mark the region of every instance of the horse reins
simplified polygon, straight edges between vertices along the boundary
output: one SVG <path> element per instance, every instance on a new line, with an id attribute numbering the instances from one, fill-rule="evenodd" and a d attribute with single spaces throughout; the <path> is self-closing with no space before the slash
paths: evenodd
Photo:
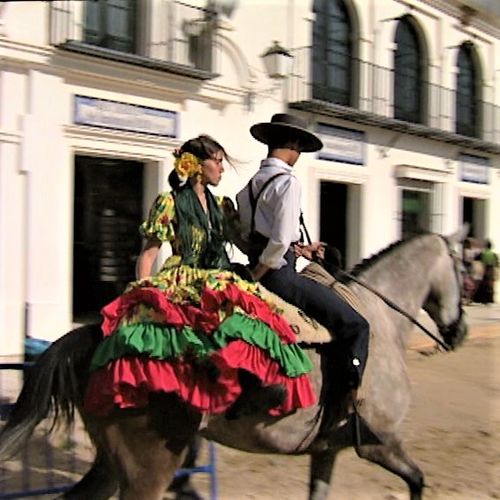
<path id="1" fill-rule="evenodd" d="M 446 351 L 450 351 L 450 347 L 445 344 L 442 340 L 437 337 L 427 328 L 420 322 L 411 315 L 381 293 L 366 283 L 360 280 L 350 273 L 338 267 L 337 270 L 342 275 L 373 293 L 391 308 L 405 317 L 412 323 L 421 329 L 427 335 Z M 254 195 L 251 180 L 248 185 L 250 204 L 252 209 L 251 230 L 252 234 L 255 230 L 255 217 L 257 202 L 264 191 L 276 178 L 287 174 L 280 172 L 273 175 L 267 179 L 259 191 L 257 195 Z M 301 210 L 299 218 L 299 223 L 304 232 L 308 244 L 312 244 L 312 240 L 305 224 L 303 214 Z M 325 267 L 320 261 L 316 260 L 315 262 Z"/>
<path id="2" fill-rule="evenodd" d="M 440 339 L 433 334 L 428 328 L 399 306 L 380 292 L 348 272 L 338 267 L 337 271 L 350 280 L 370 291 L 378 297 L 391 308 L 405 317 L 412 323 L 418 327 L 427 335 L 446 351 L 450 351 L 452 349 Z M 305 225 L 302 213 L 300 214 L 300 224 L 304 231 L 308 244 L 312 244 L 312 241 Z M 325 267 L 320 260 L 315 260 L 315 262 Z"/>

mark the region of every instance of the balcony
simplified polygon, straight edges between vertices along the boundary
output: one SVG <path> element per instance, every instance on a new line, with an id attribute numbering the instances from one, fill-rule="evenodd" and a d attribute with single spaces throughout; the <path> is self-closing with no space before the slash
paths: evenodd
<path id="1" fill-rule="evenodd" d="M 399 88 L 395 106 L 394 91 L 394 70 L 357 59 L 352 59 L 351 74 L 348 79 L 344 76 L 339 80 L 350 84 L 339 89 L 332 89 L 311 80 L 312 68 L 311 47 L 305 47 L 293 51 L 294 58 L 292 71 L 287 85 L 288 99 L 290 108 L 312 112 L 321 115 L 343 118 L 350 121 L 399 131 L 496 154 L 500 154 L 500 107 L 488 102 L 477 99 L 466 105 L 462 96 L 454 90 L 426 82 L 419 89 L 417 97 L 410 84 L 407 88 L 407 101 L 410 105 L 405 109 L 405 89 Z M 323 69 L 325 71 L 334 70 L 325 63 Z"/>
<path id="2" fill-rule="evenodd" d="M 137 2 L 133 1 L 117 3 L 96 0 L 79 2 L 70 0 L 58 0 L 50 3 L 50 44 L 60 49 L 100 58 L 144 67 L 176 74 L 200 80 L 207 80 L 218 76 L 214 73 L 215 61 L 214 40 L 217 18 L 215 12 L 172 0 L 158 0 L 154 2 Z"/>

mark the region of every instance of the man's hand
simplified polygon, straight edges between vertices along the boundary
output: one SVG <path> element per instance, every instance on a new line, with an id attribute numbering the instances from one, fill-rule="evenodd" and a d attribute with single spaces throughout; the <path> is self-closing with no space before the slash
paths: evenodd
<path id="1" fill-rule="evenodd" d="M 270 268 L 264 264 L 260 263 L 258 263 L 254 268 L 250 270 L 250 272 L 255 282 L 256 281 L 260 281 L 260 280 L 266 273 Z"/>
<path id="2" fill-rule="evenodd" d="M 317 258 L 324 259 L 325 244 L 322 242 L 314 242 L 308 245 L 296 244 L 293 247 L 294 253 L 296 257 L 303 257 L 311 261 Z"/>

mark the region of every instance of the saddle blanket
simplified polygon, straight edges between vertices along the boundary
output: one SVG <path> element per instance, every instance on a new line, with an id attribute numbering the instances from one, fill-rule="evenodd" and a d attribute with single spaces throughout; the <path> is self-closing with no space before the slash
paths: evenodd
<path id="1" fill-rule="evenodd" d="M 261 286 L 261 290 L 265 300 L 275 305 L 276 308 L 280 310 L 296 334 L 299 343 L 312 344 L 322 344 L 331 342 L 335 337 L 335 332 L 331 332 L 325 327 L 312 318 L 308 316 L 300 309 L 295 306 L 288 303 L 275 294 L 267 290 Z M 338 281 L 319 264 L 312 262 L 301 271 L 301 275 L 318 282 L 332 289 L 333 292 L 338 294 L 358 312 L 362 315 L 360 302 L 348 287 Z"/>

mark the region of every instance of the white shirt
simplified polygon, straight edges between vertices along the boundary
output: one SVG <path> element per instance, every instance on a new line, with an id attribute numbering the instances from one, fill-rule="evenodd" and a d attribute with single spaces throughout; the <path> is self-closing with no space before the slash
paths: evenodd
<path id="1" fill-rule="evenodd" d="M 292 242 L 299 240 L 300 236 L 300 226 L 299 222 L 300 212 L 301 188 L 300 183 L 293 173 L 293 169 L 282 160 L 275 158 L 267 158 L 261 162 L 260 170 L 251 179 L 253 193 L 256 198 L 264 183 L 277 172 L 286 174 L 274 179 L 265 189 L 258 200 L 255 215 L 255 230 L 270 240 L 258 260 L 272 269 L 278 269 L 286 264 L 284 257 Z M 243 239 L 248 241 L 251 228 L 252 211 L 247 186 L 237 194 L 236 199 L 240 216 Z"/>

